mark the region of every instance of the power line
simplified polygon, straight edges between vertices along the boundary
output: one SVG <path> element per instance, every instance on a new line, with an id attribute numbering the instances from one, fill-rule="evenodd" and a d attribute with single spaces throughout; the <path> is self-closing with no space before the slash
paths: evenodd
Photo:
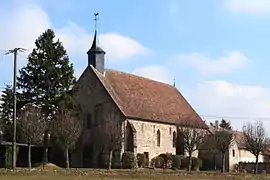
<path id="1" fill-rule="evenodd" d="M 227 120 L 231 119 L 235 119 L 250 120 L 256 120 L 254 119 L 259 120 L 270 120 L 270 117 L 257 117 L 249 116 L 251 117 L 243 116 L 229 116 L 225 115 L 227 116 L 217 115 L 200 115 L 201 117 L 206 118 L 210 118 L 223 119 L 221 118 L 225 119 L 229 119 Z"/>
<path id="2" fill-rule="evenodd" d="M 17 107 L 16 103 L 17 103 L 16 91 L 17 81 L 16 83 L 17 77 L 17 56 L 19 52 L 24 52 L 27 50 L 23 48 L 15 48 L 10 50 L 9 50 L 3 55 L 13 54 L 14 67 L 13 72 L 13 99 L 14 103 L 13 112 L 13 133 L 12 150 L 12 155 L 13 153 L 12 160 L 12 166 L 15 171 L 16 165 L 16 157 L 17 153 L 16 148 L 16 115 Z"/>

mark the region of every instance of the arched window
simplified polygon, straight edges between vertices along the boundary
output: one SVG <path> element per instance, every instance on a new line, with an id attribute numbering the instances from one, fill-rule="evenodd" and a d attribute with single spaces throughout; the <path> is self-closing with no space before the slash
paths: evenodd
<path id="1" fill-rule="evenodd" d="M 176 145 L 176 132 L 174 130 L 173 135 L 173 146 L 175 149 Z"/>
<path id="2" fill-rule="evenodd" d="M 158 130 L 157 133 L 157 146 L 160 147 L 160 137 L 161 139 L 160 134 L 160 130 Z"/>

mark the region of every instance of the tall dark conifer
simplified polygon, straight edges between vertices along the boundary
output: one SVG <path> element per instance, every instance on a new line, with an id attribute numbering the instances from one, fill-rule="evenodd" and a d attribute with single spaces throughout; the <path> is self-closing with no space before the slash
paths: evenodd
<path id="1" fill-rule="evenodd" d="M 13 99 L 13 90 L 11 85 L 6 85 L 6 86 L 2 92 L 2 96 L 0 98 L 0 111 L 1 109 L 0 117 L 1 123 L 0 127 L 4 134 L 4 139 L 8 141 L 11 141 L 13 136 L 13 108 L 14 104 Z M 18 91 L 17 94 L 17 114 L 23 105 L 23 101 L 21 101 L 21 95 Z M 17 131 L 17 137 L 19 137 L 19 131 Z"/>
<path id="2" fill-rule="evenodd" d="M 31 53 L 28 57 L 28 64 L 19 71 L 18 86 L 22 91 L 23 96 L 26 102 L 33 104 L 41 108 L 42 112 L 50 119 L 57 108 L 62 95 L 66 92 L 70 90 L 74 84 L 76 80 L 74 76 L 74 72 L 73 65 L 69 62 L 69 58 L 60 40 L 55 38 L 55 34 L 53 30 L 49 29 L 42 33 L 35 42 L 35 47 Z"/>
<path id="3" fill-rule="evenodd" d="M 222 128 L 228 130 L 232 130 L 231 123 L 230 122 L 223 119 L 222 119 L 220 124 L 218 125 Z"/>
<path id="4" fill-rule="evenodd" d="M 1 122 L 1 126 L 3 126 L 12 122 L 13 112 L 13 91 L 11 86 L 10 85 L 6 85 L 6 86 L 2 92 L 2 94 L 0 99 L 1 105 L 0 103 L 1 114 L 1 118 L 0 116 Z"/>

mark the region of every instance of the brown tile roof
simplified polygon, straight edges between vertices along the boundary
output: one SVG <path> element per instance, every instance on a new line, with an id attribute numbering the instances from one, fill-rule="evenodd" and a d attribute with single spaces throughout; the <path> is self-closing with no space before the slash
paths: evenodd
<path id="1" fill-rule="evenodd" d="M 181 124 L 187 123 L 187 125 L 190 125 L 204 128 L 208 128 L 204 122 L 177 89 L 173 86 L 146 78 L 122 72 L 113 70 L 105 70 L 105 76 L 99 73 L 96 69 L 92 67 L 92 68 L 110 94 L 125 116 L 129 118 L 147 120 L 166 123 Z"/>

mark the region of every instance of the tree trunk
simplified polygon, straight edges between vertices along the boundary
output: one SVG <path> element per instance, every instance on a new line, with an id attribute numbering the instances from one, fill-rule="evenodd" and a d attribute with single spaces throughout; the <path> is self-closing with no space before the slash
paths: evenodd
<path id="1" fill-rule="evenodd" d="M 225 153 L 222 153 L 222 172 L 223 174 L 226 170 L 226 164 Z"/>
<path id="2" fill-rule="evenodd" d="M 28 166 L 30 170 L 32 168 L 31 163 L 31 146 L 29 142 L 28 145 Z"/>
<path id="3" fill-rule="evenodd" d="M 112 154 L 113 150 L 109 150 L 109 157 L 108 170 L 110 170 L 112 165 Z"/>
<path id="4" fill-rule="evenodd" d="M 189 160 L 188 171 L 191 171 L 192 167 L 192 153 L 189 153 Z"/>
<path id="5" fill-rule="evenodd" d="M 214 152 L 214 169 L 216 172 L 216 154 Z"/>
<path id="6" fill-rule="evenodd" d="M 258 172 L 258 155 L 256 155 L 256 160 L 254 173 L 255 174 L 259 173 Z"/>
<path id="7" fill-rule="evenodd" d="M 65 152 L 66 166 L 67 170 L 68 169 L 70 168 L 69 155 L 69 149 L 67 148 L 66 147 Z"/>

